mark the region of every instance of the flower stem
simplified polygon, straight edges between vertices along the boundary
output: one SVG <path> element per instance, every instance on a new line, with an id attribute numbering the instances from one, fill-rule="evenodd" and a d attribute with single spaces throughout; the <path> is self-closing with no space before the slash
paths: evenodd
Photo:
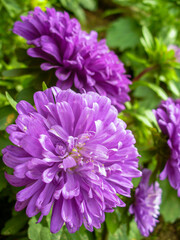
<path id="1" fill-rule="evenodd" d="M 146 68 L 135 77 L 132 81 L 134 82 L 139 80 L 142 76 L 151 71 L 157 68 L 157 65 L 153 65 L 155 66 L 148 67 Z"/>

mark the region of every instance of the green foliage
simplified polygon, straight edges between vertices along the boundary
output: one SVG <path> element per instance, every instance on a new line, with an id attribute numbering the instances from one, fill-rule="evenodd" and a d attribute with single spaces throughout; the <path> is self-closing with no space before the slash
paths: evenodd
<path id="1" fill-rule="evenodd" d="M 83 8 L 88 10 L 91 11 L 95 11 L 97 7 L 96 2 L 95 0 L 85 0 L 87 1 L 79 0 L 59 0 L 60 4 L 61 2 L 62 7 L 71 12 L 82 22 L 85 22 L 86 20 L 85 14 Z"/>
<path id="2" fill-rule="evenodd" d="M 12 98 L 8 92 L 6 92 L 6 97 L 11 106 L 16 110 L 16 106 L 17 102 Z"/>
<path id="3" fill-rule="evenodd" d="M 180 210 L 179 206 L 180 204 L 180 200 L 177 196 L 177 191 L 172 188 L 169 183 L 168 180 L 165 180 L 160 182 L 160 185 L 163 191 L 162 199 L 162 203 L 161 206 L 160 211 L 163 217 L 166 222 L 170 222 L 172 223 L 176 221 L 179 218 L 180 214 Z"/>
<path id="4" fill-rule="evenodd" d="M 29 239 L 34 240 L 60 240 L 61 238 L 62 233 L 63 231 L 63 227 L 57 234 L 53 234 L 51 233 L 48 225 L 47 226 L 47 222 L 44 223 L 44 225 L 41 223 L 37 223 L 37 221 L 36 217 L 34 217 L 29 220 L 29 222 L 28 235 Z"/>
<path id="5" fill-rule="evenodd" d="M 70 235 L 65 226 L 56 234 L 50 233 L 50 222 L 51 214 L 44 217 L 41 223 L 36 223 L 39 218 L 33 217 L 28 220 L 24 211 L 16 214 L 12 211 L 18 189 L 9 185 L 4 176 L 4 172 L 12 173 L 12 170 L 3 164 L 1 150 L 11 143 L 5 130 L 8 125 L 14 123 L 17 116 L 16 107 L 17 102 L 25 100 L 33 104 L 33 94 L 37 91 L 45 90 L 49 87 L 54 86 L 57 80 L 53 70 L 45 72 L 39 68 L 43 60 L 30 58 L 27 54 L 27 44 L 22 38 L 13 34 L 12 30 L 14 22 L 20 19 L 20 15 L 25 15 L 36 6 L 40 6 L 44 11 L 46 7 L 54 7 L 61 11 L 68 11 L 72 17 L 78 18 L 86 30 L 95 30 L 99 32 L 99 39 L 106 38 L 108 46 L 116 53 L 124 64 L 127 71 L 127 75 L 131 75 L 132 84 L 130 93 L 131 101 L 126 103 L 126 109 L 120 113 L 119 117 L 127 123 L 127 128 L 133 131 L 136 141 L 136 146 L 140 155 L 139 162 L 140 168 L 147 167 L 153 171 L 151 182 L 158 181 L 158 175 L 162 170 L 169 156 L 166 140 L 161 134 L 152 110 L 158 106 L 161 100 L 165 100 L 169 97 L 180 98 L 180 63 L 178 63 L 173 50 L 169 50 L 168 45 L 173 44 L 180 46 L 180 5 L 179 0 L 127 0 L 100 0 L 26 0 L 0 0 L 0 71 L 0 159 L 0 201 L 6 202 L 7 214 L 3 213 L 1 217 L 4 221 L 0 238 L 9 240 L 14 239 L 23 240 L 27 239 L 36 240 L 111 240 L 138 240 L 142 239 L 134 219 L 128 212 L 129 207 L 132 202 L 135 189 L 139 185 L 140 178 L 133 180 L 132 198 L 121 198 L 128 205 L 124 208 L 118 208 L 112 213 L 106 213 L 106 220 L 99 229 L 95 229 L 93 233 L 89 232 L 82 226 L 78 232 Z M 159 222 L 164 226 L 168 222 L 173 223 L 180 220 L 180 201 L 175 190 L 171 188 L 167 180 L 160 182 L 163 193 L 162 202 L 160 210 L 164 221 Z M 160 239 L 155 235 L 151 235 L 149 239 Z"/>
<path id="6" fill-rule="evenodd" d="M 120 18 L 118 19 L 112 23 L 108 29 L 107 34 L 107 42 L 109 46 L 114 48 L 118 48 L 122 51 L 129 48 L 135 48 L 139 43 L 139 39 L 141 34 L 139 26 L 133 19 L 129 18 Z"/>
<path id="7" fill-rule="evenodd" d="M 11 218 L 11 219 L 6 222 L 4 227 L 1 232 L 1 234 L 6 236 L 13 235 L 19 232 L 19 230 L 21 230 L 25 225 L 27 221 L 27 217 L 24 212 L 20 212 L 22 213 L 19 213 Z"/>

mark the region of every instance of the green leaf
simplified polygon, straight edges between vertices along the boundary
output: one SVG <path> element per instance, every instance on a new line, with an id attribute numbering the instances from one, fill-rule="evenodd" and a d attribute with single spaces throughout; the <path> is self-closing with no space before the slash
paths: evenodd
<path id="1" fill-rule="evenodd" d="M 45 91 L 47 88 L 48 90 L 48 88 L 45 82 L 43 80 L 42 86 L 42 90 Z"/>
<path id="2" fill-rule="evenodd" d="M 86 20 L 85 14 L 79 3 L 79 0 L 73 0 L 75 1 L 69 0 L 60 0 L 60 2 L 64 8 L 68 10 L 73 12 L 76 17 L 82 22 L 85 22 Z"/>
<path id="3" fill-rule="evenodd" d="M 170 90 L 176 97 L 180 97 L 180 92 L 178 88 L 173 81 L 169 81 L 168 84 L 168 86 Z"/>
<path id="4" fill-rule="evenodd" d="M 18 5 L 17 1 L 13 0 L 1 0 L 2 3 L 11 17 L 13 17 L 20 13 L 21 9 L 19 3 Z"/>
<path id="5" fill-rule="evenodd" d="M 177 195 L 177 190 L 174 190 L 170 185 L 168 180 L 166 178 L 164 181 L 160 181 L 160 186 L 162 189 L 162 203 L 160 207 L 160 212 L 162 215 L 165 221 L 168 222 L 174 223 L 179 217 L 180 215 L 180 199 Z"/>
<path id="6" fill-rule="evenodd" d="M 12 145 L 11 141 L 7 138 L 4 137 L 6 136 L 0 135 L 0 157 L 2 155 L 1 150 L 7 146 L 8 145 Z"/>
<path id="7" fill-rule="evenodd" d="M 135 220 L 131 221 L 130 226 L 130 230 L 128 238 L 130 240 L 141 240 L 142 239 L 142 235 L 140 234 L 139 230 L 135 221 L 133 221 Z"/>
<path id="8" fill-rule="evenodd" d="M 51 233 L 49 228 L 42 226 L 40 232 L 40 238 L 38 239 L 45 240 L 51 240 Z"/>
<path id="9" fill-rule="evenodd" d="M 126 55 L 129 59 L 138 63 L 140 63 L 144 65 L 148 64 L 146 63 L 148 62 L 144 59 L 137 56 L 136 55 L 129 52 L 127 52 Z"/>
<path id="10" fill-rule="evenodd" d="M 17 102 L 12 98 L 8 92 L 6 92 L 6 97 L 11 106 L 12 106 L 17 112 L 16 107 Z"/>
<path id="11" fill-rule="evenodd" d="M 4 176 L 4 172 L 0 172 L 0 193 L 7 185 L 7 181 Z"/>
<path id="12" fill-rule="evenodd" d="M 147 117 L 142 115 L 138 113 L 131 113 L 132 117 L 133 116 L 142 123 L 146 125 L 147 127 L 152 128 L 153 127 L 151 123 L 147 118 Z"/>
<path id="13" fill-rule="evenodd" d="M 34 103 L 33 98 L 34 92 L 35 94 L 35 89 L 31 87 L 29 88 L 25 88 L 20 92 L 18 93 L 16 98 L 17 102 L 22 101 L 20 100 L 24 100 L 28 102 L 33 105 Z"/>
<path id="14" fill-rule="evenodd" d="M 2 229 L 1 234 L 6 236 L 16 234 L 21 229 L 24 227 L 27 221 L 27 217 L 24 212 L 19 212 L 21 213 L 17 213 L 19 214 L 13 217 L 5 223 L 5 227 Z"/>
<path id="15" fill-rule="evenodd" d="M 80 0 L 80 5 L 81 3 L 82 7 L 90 11 L 95 11 L 97 7 L 96 1 L 94 0 L 89 0 L 83 1 L 85 0 Z"/>
<path id="16" fill-rule="evenodd" d="M 48 227 L 42 225 L 42 223 L 44 219 L 44 217 L 41 223 L 37 223 L 37 221 L 36 217 L 32 217 L 29 222 L 28 235 L 29 239 L 34 240 L 60 240 L 62 234 L 64 230 L 63 226 L 61 229 L 58 233 L 54 234 L 53 235 L 50 231 L 50 225 L 48 225 Z M 50 221 L 50 216 L 48 218 Z M 47 221 L 47 216 L 46 219 Z"/>
<path id="17" fill-rule="evenodd" d="M 42 227 L 41 223 L 36 224 L 37 221 L 35 217 L 34 217 L 32 218 L 31 218 L 29 222 L 28 235 L 29 239 L 34 240 L 40 240 L 41 238 L 40 239 L 40 234 Z"/>
<path id="18" fill-rule="evenodd" d="M 12 108 L 11 106 L 5 106 L 1 108 L 0 109 L 0 130 L 5 130 L 8 125 L 12 123 L 15 119 L 16 115 L 16 113 Z"/>
<path id="19" fill-rule="evenodd" d="M 153 83 L 151 83 L 143 81 L 136 81 L 138 82 L 134 82 L 131 86 L 131 89 L 135 89 L 139 86 L 146 86 L 154 91 L 161 99 L 166 100 L 167 100 L 168 96 L 164 90 L 160 87 L 156 85 Z"/>
<path id="20" fill-rule="evenodd" d="M 2 75 L 5 77 L 15 77 L 22 76 L 30 74 L 32 74 L 33 71 L 35 71 L 35 69 L 25 68 L 18 68 L 16 69 L 6 70 L 2 72 Z"/>
<path id="21" fill-rule="evenodd" d="M 129 240 L 128 237 L 127 232 L 127 228 L 126 224 L 122 224 L 117 230 L 114 234 L 111 234 L 110 232 L 108 240 Z"/>
<path id="22" fill-rule="evenodd" d="M 107 43 L 109 47 L 118 48 L 121 50 L 124 50 L 128 48 L 135 48 L 139 43 L 139 39 L 141 34 L 139 28 L 139 26 L 133 19 L 129 18 L 119 18 L 119 19 L 113 22 L 110 26 L 107 31 Z"/>
<path id="23" fill-rule="evenodd" d="M 67 229 L 68 228 L 64 227 L 64 232 L 67 237 L 68 240 L 88 240 L 88 236 L 87 236 L 85 227 L 83 226 L 81 226 L 81 227 L 77 232 L 70 234 Z"/>
<path id="24" fill-rule="evenodd" d="M 150 50 L 148 49 L 153 49 L 154 47 L 154 42 L 153 37 L 147 27 L 143 26 L 142 31 L 144 39 L 141 38 L 141 42 L 145 49 Z"/>
<path id="25" fill-rule="evenodd" d="M 106 215 L 106 219 L 107 227 L 108 231 L 112 233 L 112 234 L 117 230 L 120 225 L 118 216 L 115 210 L 113 213 L 107 213 Z"/>

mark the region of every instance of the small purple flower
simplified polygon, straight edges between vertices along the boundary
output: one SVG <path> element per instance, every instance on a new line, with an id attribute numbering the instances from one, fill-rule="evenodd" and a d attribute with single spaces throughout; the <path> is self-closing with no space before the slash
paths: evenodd
<path id="1" fill-rule="evenodd" d="M 175 59 L 176 57 L 177 62 L 180 62 L 180 48 L 178 46 L 174 45 L 169 45 L 168 48 L 170 50 L 174 50 L 175 54 Z"/>
<path id="2" fill-rule="evenodd" d="M 180 100 L 174 100 L 170 98 L 165 101 L 163 101 L 157 109 L 158 110 L 153 110 L 160 128 L 164 134 L 168 137 L 167 143 L 171 152 L 168 160 L 166 164 L 164 169 L 160 175 L 160 179 L 163 180 L 167 177 L 168 177 L 170 184 L 173 188 L 178 190 L 178 196 L 180 196 Z"/>
<path id="3" fill-rule="evenodd" d="M 135 194 L 135 199 L 134 203 L 130 206 L 129 211 L 130 213 L 135 215 L 135 220 L 142 235 L 146 237 L 149 236 L 149 233 L 152 232 L 158 221 L 157 219 L 159 214 L 159 206 L 161 203 L 161 199 L 162 191 L 159 186 L 159 182 L 155 182 L 154 185 L 152 183 L 149 187 L 149 180 L 151 173 L 151 171 L 145 168 L 142 172 L 142 178 L 139 185 L 136 189 Z"/>
<path id="4" fill-rule="evenodd" d="M 130 100 L 128 94 L 130 81 L 125 73 L 124 65 L 117 57 L 114 52 L 110 51 L 106 44 L 105 40 L 97 41 L 97 34 L 94 30 L 89 34 L 81 30 L 81 27 L 77 19 L 70 19 L 68 13 L 55 12 L 55 9 L 51 9 L 47 8 L 47 13 L 43 12 L 40 8 L 36 7 L 34 11 L 29 13 L 27 17 L 21 16 L 22 22 L 17 21 L 14 26 L 13 32 L 25 38 L 28 44 L 35 47 L 28 49 L 28 53 L 31 57 L 40 58 L 45 62 L 41 65 L 41 69 L 45 71 L 53 68 L 56 69 L 55 74 L 58 79 L 57 86 L 64 90 L 72 87 L 74 89 L 79 92 L 90 91 L 98 92 L 101 95 L 109 97 L 112 103 L 119 111 L 124 109 L 124 103 Z"/>
<path id="5" fill-rule="evenodd" d="M 59 231 L 64 223 L 65 223 L 70 233 L 76 232 L 83 223 L 89 231 L 93 231 L 93 227 L 100 228 L 101 224 L 105 219 L 105 212 L 113 212 L 116 206 L 124 207 L 125 203 L 117 196 L 117 193 L 124 196 L 130 197 L 130 190 L 133 186 L 132 179 L 141 176 L 141 172 L 138 169 L 138 152 L 134 145 L 135 140 L 130 130 L 126 130 L 126 124 L 121 120 L 117 118 L 118 113 L 107 97 L 101 96 L 96 93 L 92 92 L 85 94 L 79 94 L 69 90 L 62 90 L 55 87 L 41 92 L 36 92 L 34 95 L 35 108 L 25 101 L 20 101 L 17 105 L 17 110 L 19 114 L 16 123 L 7 127 L 7 131 L 10 135 L 10 139 L 15 146 L 8 146 L 2 151 L 3 155 L 3 160 L 6 165 L 14 169 L 14 174 L 9 176 L 6 172 L 6 177 L 10 184 L 14 186 L 25 186 L 25 188 L 17 193 L 17 201 L 15 206 L 16 212 L 26 208 L 27 215 L 31 217 L 41 212 L 40 221 L 50 210 L 53 206 L 51 221 L 51 232 L 55 233 Z"/>

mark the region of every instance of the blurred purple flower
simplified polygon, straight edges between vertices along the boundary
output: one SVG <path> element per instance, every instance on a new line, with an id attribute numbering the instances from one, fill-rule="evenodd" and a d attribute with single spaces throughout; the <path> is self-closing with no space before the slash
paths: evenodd
<path id="1" fill-rule="evenodd" d="M 170 156 L 166 164 L 164 169 L 160 175 L 160 179 L 163 180 L 167 177 L 168 177 L 170 184 L 173 188 L 178 190 L 178 196 L 180 196 L 180 100 L 174 100 L 170 98 L 165 101 L 163 101 L 157 109 L 158 110 L 154 110 L 154 113 L 156 117 L 158 123 L 163 133 L 163 134 L 167 135 L 168 138 L 167 143 L 171 151 Z"/>
<path id="2" fill-rule="evenodd" d="M 110 51 L 106 44 L 105 40 L 97 41 L 97 32 L 93 31 L 89 34 L 81 30 L 81 27 L 77 19 L 70 19 L 68 13 L 55 12 L 55 9 L 47 9 L 46 13 L 39 8 L 37 6 L 34 11 L 29 13 L 27 17 L 21 16 L 22 22 L 17 21 L 14 26 L 13 32 L 27 39 L 27 43 L 30 45 L 34 45 L 34 48 L 28 49 L 28 56 L 45 59 L 45 63 L 41 64 L 41 69 L 45 71 L 53 68 L 57 69 L 55 73 L 58 79 L 57 86 L 64 89 L 72 88 L 79 92 L 89 91 L 93 91 L 97 92 L 101 95 L 109 97 L 112 103 L 119 111 L 124 109 L 124 103 L 130 100 L 128 94 L 130 81 L 125 73 L 124 65 L 117 57 L 114 52 Z"/>
<path id="3" fill-rule="evenodd" d="M 180 48 L 178 46 L 174 45 L 169 45 L 168 48 L 170 50 L 174 50 L 175 54 L 175 59 L 176 57 L 177 62 L 180 62 Z"/>
<path id="4" fill-rule="evenodd" d="M 10 135 L 10 139 L 16 146 L 8 146 L 2 151 L 3 155 L 3 160 L 6 165 L 14 169 L 14 175 L 8 175 L 6 172 L 6 179 L 14 186 L 25 186 L 25 188 L 17 193 L 17 200 L 15 208 L 18 212 L 26 207 L 27 216 L 31 217 L 41 212 L 40 221 L 44 215 L 48 214 L 53 205 L 51 221 L 51 232 L 55 233 L 59 231 L 64 223 L 65 223 L 70 233 L 77 231 L 83 222 L 88 231 L 93 231 L 93 227 L 100 228 L 101 224 L 105 219 L 105 212 L 113 212 L 116 206 L 124 207 L 125 203 L 117 196 L 117 193 L 124 196 L 130 197 L 130 190 L 133 186 L 132 179 L 141 176 L 141 172 L 138 169 L 138 152 L 134 145 L 135 141 L 131 131 L 125 129 L 126 125 L 123 121 L 117 118 L 118 111 L 112 106 L 110 101 L 107 97 L 101 96 L 93 92 L 81 95 L 70 90 L 63 90 L 55 87 L 42 92 L 38 92 L 34 94 L 34 98 L 36 110 L 26 101 L 22 101 L 17 104 L 17 108 L 19 115 L 14 124 L 7 127 L 7 131 Z"/>
<path id="5" fill-rule="evenodd" d="M 136 189 L 135 194 L 135 199 L 134 203 L 130 206 L 129 211 L 130 213 L 135 215 L 135 220 L 140 231 L 142 235 L 146 237 L 149 236 L 149 233 L 152 232 L 158 221 L 157 219 L 159 214 L 159 206 L 161 203 L 161 199 L 162 191 L 159 186 L 159 182 L 155 182 L 154 185 L 152 183 L 149 187 L 149 180 L 151 173 L 151 171 L 145 168 L 142 172 L 142 178 L 139 185 Z"/>

